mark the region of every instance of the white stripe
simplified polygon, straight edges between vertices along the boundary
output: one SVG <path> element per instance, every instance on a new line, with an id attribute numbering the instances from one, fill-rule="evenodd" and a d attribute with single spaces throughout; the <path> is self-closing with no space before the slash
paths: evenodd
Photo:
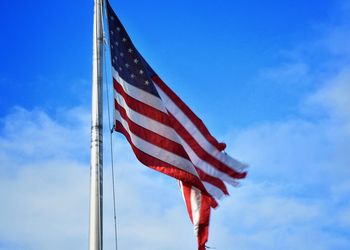
<path id="1" fill-rule="evenodd" d="M 119 93 L 115 92 L 115 99 L 119 105 L 123 107 L 124 108 L 126 112 L 128 117 L 135 123 L 145 128 L 163 136 L 170 140 L 171 140 L 180 144 L 181 144 L 180 140 L 174 129 L 170 127 L 165 125 L 162 123 L 152 119 L 135 111 L 128 106 L 125 100 Z"/>
<path id="2" fill-rule="evenodd" d="M 215 186 L 208 182 L 202 181 L 203 184 L 210 195 L 218 199 L 220 199 L 224 197 L 225 195 L 223 191 Z"/>
<path id="3" fill-rule="evenodd" d="M 113 76 L 122 87 L 127 94 L 135 99 L 136 99 L 165 113 L 167 113 L 166 109 L 161 99 L 149 93 L 130 84 L 120 77 L 117 71 L 116 72 L 112 66 L 113 74 Z"/>
<path id="4" fill-rule="evenodd" d="M 179 184 L 179 188 L 180 186 L 182 196 L 185 202 L 186 205 L 185 193 L 184 195 L 183 185 L 182 181 L 179 180 L 178 182 Z"/>
<path id="5" fill-rule="evenodd" d="M 134 112 L 134 116 L 128 116 L 130 120 L 141 126 L 143 126 L 148 129 L 154 132 L 158 132 L 163 129 L 167 129 L 171 131 L 171 132 L 175 134 L 175 132 L 173 129 L 162 124 L 154 121 L 134 111 L 130 112 Z M 227 176 L 223 173 L 219 172 L 206 162 L 199 159 L 201 162 L 197 161 L 198 165 L 194 164 L 207 174 L 218 178 L 223 180 L 233 185 L 238 185 L 231 177 Z M 207 190 L 210 195 L 220 200 L 224 194 L 221 190 L 211 184 L 209 186 L 206 182 L 202 181 Z M 116 120 L 120 121 L 122 119 L 118 110 L 115 110 L 115 114 Z M 170 132 L 165 132 L 164 136 L 171 140 L 172 139 L 167 137 L 169 137 Z M 144 119 L 143 123 L 137 123 L 140 122 L 139 118 Z M 192 156 L 199 158 L 193 152 Z M 150 126 L 150 123 L 154 123 L 154 126 Z M 182 143 L 178 141 L 179 145 Z M 190 158 L 192 161 L 191 157 Z"/>
<path id="6" fill-rule="evenodd" d="M 173 141 L 182 145 L 190 158 L 191 162 L 207 174 L 212 176 L 223 180 L 232 185 L 236 186 L 237 182 L 230 176 L 225 173 L 218 170 L 207 162 L 198 157 L 189 145 L 178 135 L 174 129 L 159 122 L 149 118 L 135 111 L 128 107 L 124 99 L 120 94 L 116 93 L 116 99 L 119 105 L 123 107 L 126 111 L 128 118 L 138 125 L 143 127 L 151 131 L 161 135 L 168 139 Z"/>
<path id="7" fill-rule="evenodd" d="M 116 119 L 119 121 L 130 136 L 131 140 L 135 146 L 137 148 L 145 153 L 163 161 L 187 172 L 195 176 L 199 176 L 198 175 L 193 165 L 190 161 L 175 154 L 155 145 L 148 142 L 137 136 L 131 132 L 127 123 L 120 115 L 116 114 Z"/>
<path id="8" fill-rule="evenodd" d="M 226 165 L 239 172 L 243 171 L 246 167 L 245 165 L 234 159 L 226 154 L 221 152 L 209 142 L 192 122 L 174 102 L 168 97 L 158 85 L 154 82 L 157 90 L 164 104 L 167 109 L 184 127 L 193 137 L 206 152 L 214 157 Z"/>
<path id="9" fill-rule="evenodd" d="M 193 222 L 195 234 L 198 235 L 199 224 L 200 220 L 201 201 L 201 191 L 192 186 L 191 189 L 191 195 L 190 199 L 192 215 Z"/>
<path id="10" fill-rule="evenodd" d="M 206 161 L 202 160 L 182 138 L 180 138 L 181 142 L 181 143 L 191 160 L 193 164 L 209 175 L 220 179 L 234 186 L 237 186 L 237 181 L 233 178 L 225 173 L 220 171 L 214 167 L 209 163 Z"/>

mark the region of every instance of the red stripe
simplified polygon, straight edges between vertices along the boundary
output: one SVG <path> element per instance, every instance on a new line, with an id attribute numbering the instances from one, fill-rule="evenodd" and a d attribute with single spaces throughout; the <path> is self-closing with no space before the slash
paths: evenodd
<path id="1" fill-rule="evenodd" d="M 132 133 L 145 140 L 151 143 L 168 151 L 184 158 L 190 161 L 190 160 L 187 154 L 182 145 L 171 140 L 163 136 L 145 128 L 132 121 L 128 116 L 126 111 L 125 111 L 124 107 L 120 106 L 115 100 L 115 107 L 119 112 L 122 118 L 126 121 L 127 121 L 129 128 Z"/>
<path id="2" fill-rule="evenodd" d="M 200 206 L 197 238 L 198 244 L 198 250 L 206 250 L 205 245 L 208 240 L 209 227 L 210 217 L 211 208 L 210 205 L 210 197 L 201 193 L 201 195 L 200 204 L 197 204 L 197 206 Z M 182 190 L 184 197 L 188 213 L 192 223 L 193 224 L 192 210 L 191 195 L 192 186 L 185 183 L 182 183 Z"/>
<path id="3" fill-rule="evenodd" d="M 133 151 L 140 162 L 145 165 L 153 169 L 163 173 L 192 185 L 203 191 L 203 192 L 207 194 L 205 188 L 199 178 L 187 172 L 159 159 L 152 156 L 142 151 L 136 147 L 133 143 L 129 134 L 128 133 L 119 121 L 116 121 L 115 127 L 116 131 L 122 133 L 126 138 L 131 146 Z"/>
<path id="4" fill-rule="evenodd" d="M 198 250 L 204 250 L 206 249 L 205 245 L 208 240 L 209 227 L 210 215 L 210 198 L 205 195 L 202 194 L 201 197 L 200 219 L 197 238 L 198 238 Z"/>
<path id="5" fill-rule="evenodd" d="M 114 84 L 114 89 L 122 96 L 129 107 L 130 108 L 137 112 L 146 116 L 152 119 L 162 123 L 170 127 L 170 123 L 167 114 L 161 111 L 132 97 L 127 94 L 119 83 L 113 78 Z"/>
<path id="6" fill-rule="evenodd" d="M 207 174 L 200 169 L 196 167 L 196 170 L 200 178 L 200 179 L 213 185 L 220 189 L 225 195 L 229 195 L 227 188 L 223 181 L 220 179 Z"/>
<path id="7" fill-rule="evenodd" d="M 208 141 L 220 151 L 224 150 L 226 148 L 226 144 L 224 143 L 219 143 L 210 133 L 206 127 L 201 119 L 193 113 L 193 112 L 176 94 L 162 81 L 158 75 L 153 75 L 152 79 L 165 93 L 183 112 L 187 116 L 203 135 Z"/>
<path id="8" fill-rule="evenodd" d="M 190 161 L 190 159 L 182 145 L 171 140 L 145 128 L 133 122 L 128 116 L 124 108 L 115 101 L 115 107 L 119 112 L 121 116 L 128 124 L 129 128 L 132 133 L 145 140 L 157 146 L 166 150 L 182 157 Z M 219 179 L 215 177 L 209 175 L 204 172 L 197 167 L 196 166 L 196 171 L 198 172 L 200 179 L 209 183 L 217 187 L 222 190 L 226 194 L 228 194 L 225 184 Z"/>
<path id="9" fill-rule="evenodd" d="M 192 207 L 191 204 L 191 186 L 187 184 L 182 182 L 182 190 L 184 197 L 187 209 L 190 219 L 193 225 Z"/>
<path id="10" fill-rule="evenodd" d="M 161 172 L 195 187 L 201 190 L 202 193 L 207 195 L 210 199 L 210 206 L 214 208 L 218 206 L 218 204 L 214 198 L 208 193 L 203 184 L 199 178 L 187 172 L 159 159 L 152 156 L 142 151 L 136 147 L 133 143 L 129 134 L 122 125 L 119 121 L 115 121 L 115 130 L 123 134 L 126 138 L 131 146 L 133 151 L 140 162 L 145 165 L 157 171 Z"/>
<path id="11" fill-rule="evenodd" d="M 247 173 L 246 172 L 242 172 L 242 173 L 236 171 L 220 161 L 205 151 L 193 137 L 183 126 L 170 112 L 168 115 L 172 124 L 172 126 L 175 130 L 181 137 L 181 138 L 187 142 L 192 149 L 197 155 L 198 157 L 207 162 L 220 171 L 232 177 L 232 178 L 239 179 L 245 178 L 245 177 Z"/>

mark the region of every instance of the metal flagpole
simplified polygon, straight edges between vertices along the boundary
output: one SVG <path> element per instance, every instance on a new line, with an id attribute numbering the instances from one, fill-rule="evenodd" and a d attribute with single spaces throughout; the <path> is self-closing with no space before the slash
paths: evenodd
<path id="1" fill-rule="evenodd" d="M 103 213 L 103 125 L 103 94 L 102 90 L 103 86 L 103 37 L 102 18 L 103 0 L 94 0 L 94 13 L 93 36 L 93 52 L 92 97 L 92 109 L 91 132 L 91 152 L 90 187 L 90 200 L 89 235 L 89 250 L 102 250 L 103 242 L 102 234 L 103 230 L 102 211 Z"/>

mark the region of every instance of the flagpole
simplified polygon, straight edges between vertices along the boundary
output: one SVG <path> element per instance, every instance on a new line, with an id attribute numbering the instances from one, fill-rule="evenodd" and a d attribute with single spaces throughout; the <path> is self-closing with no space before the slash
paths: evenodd
<path id="1" fill-rule="evenodd" d="M 102 215 L 103 211 L 103 125 L 103 63 L 103 38 L 102 11 L 103 7 L 102 4 L 103 0 L 94 0 L 93 44 L 93 63 L 92 86 L 92 107 L 91 130 L 91 143 L 90 188 L 90 204 L 89 227 L 89 250 L 103 250 L 103 219 Z"/>

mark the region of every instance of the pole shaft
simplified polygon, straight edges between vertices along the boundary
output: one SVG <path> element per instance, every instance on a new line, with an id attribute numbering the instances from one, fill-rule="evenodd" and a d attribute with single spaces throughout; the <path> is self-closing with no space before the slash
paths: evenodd
<path id="1" fill-rule="evenodd" d="M 102 14 L 102 0 L 94 0 L 94 14 L 93 37 L 93 58 L 92 91 L 92 108 L 91 131 L 91 145 L 90 192 L 89 242 L 89 250 L 102 250 L 103 242 L 103 219 L 102 215 L 103 209 L 103 91 L 103 41 Z"/>

